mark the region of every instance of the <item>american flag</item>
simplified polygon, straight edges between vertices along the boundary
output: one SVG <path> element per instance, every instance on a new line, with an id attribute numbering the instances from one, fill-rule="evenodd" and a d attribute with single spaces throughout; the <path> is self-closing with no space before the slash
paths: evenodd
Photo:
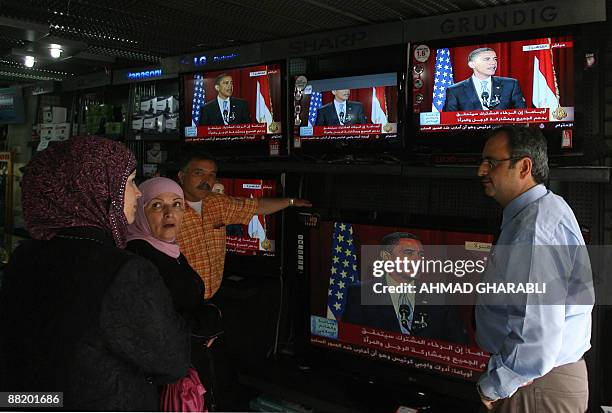
<path id="1" fill-rule="evenodd" d="M 446 97 L 446 88 L 453 84 L 453 72 L 450 52 L 448 48 L 444 48 L 440 49 L 437 49 L 436 56 L 436 66 L 432 100 L 432 111 L 439 112 L 443 109 Z"/>
<path id="2" fill-rule="evenodd" d="M 357 268 L 357 258 L 353 238 L 353 229 L 351 224 L 336 222 L 334 225 L 331 254 L 332 258 L 328 295 L 328 309 L 327 314 L 328 318 L 340 319 L 346 307 L 347 293 L 348 287 L 359 279 Z"/>
<path id="3" fill-rule="evenodd" d="M 194 74 L 194 88 L 192 106 L 192 126 L 197 126 L 199 122 L 200 114 L 200 107 L 204 104 L 205 100 L 204 79 L 201 74 Z"/>
<path id="4" fill-rule="evenodd" d="M 317 111 L 322 105 L 322 94 L 319 92 L 314 92 L 311 94 L 308 120 L 309 126 L 315 125 L 317 117 Z"/>

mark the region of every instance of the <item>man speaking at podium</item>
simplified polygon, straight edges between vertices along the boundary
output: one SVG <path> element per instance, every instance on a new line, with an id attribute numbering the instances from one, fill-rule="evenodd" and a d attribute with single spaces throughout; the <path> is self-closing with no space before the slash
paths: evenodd
<path id="1" fill-rule="evenodd" d="M 490 48 L 477 48 L 468 55 L 468 65 L 473 71 L 473 75 L 469 78 L 446 88 L 446 99 L 443 111 L 448 112 L 478 110 L 497 110 L 517 108 L 526 108 L 525 99 L 520 88 L 519 82 L 513 78 L 494 76 L 498 66 L 496 51 Z"/>
<path id="2" fill-rule="evenodd" d="M 245 100 L 233 97 L 233 80 L 231 75 L 224 73 L 215 78 L 215 89 L 218 94 L 216 98 L 211 100 L 202 106 L 200 114 L 200 125 L 226 125 L 247 124 L 251 123 L 251 119 L 247 103 Z"/>
<path id="3" fill-rule="evenodd" d="M 342 89 L 340 90 L 331 90 L 334 96 L 334 100 L 318 109 L 317 117 L 315 126 L 333 126 L 348 125 L 363 124 L 367 123 L 362 103 L 355 101 L 349 101 L 350 89 Z"/>

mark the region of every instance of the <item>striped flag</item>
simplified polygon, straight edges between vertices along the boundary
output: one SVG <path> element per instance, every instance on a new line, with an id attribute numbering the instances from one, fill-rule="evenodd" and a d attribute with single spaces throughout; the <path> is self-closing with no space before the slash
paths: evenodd
<path id="1" fill-rule="evenodd" d="M 384 86 L 380 87 L 372 87 L 372 98 L 371 119 L 373 124 L 381 124 L 381 130 L 388 122 L 386 101 L 385 88 Z"/>
<path id="2" fill-rule="evenodd" d="M 317 111 L 322 105 L 322 94 L 319 92 L 314 92 L 311 94 L 310 101 L 308 121 L 309 126 L 315 125 L 317 116 Z"/>
<path id="3" fill-rule="evenodd" d="M 256 123 L 265 123 L 269 126 L 273 120 L 270 88 L 268 75 L 266 74 L 257 78 L 257 82 L 256 89 Z"/>
<path id="4" fill-rule="evenodd" d="M 194 74 L 194 87 L 192 105 L 192 126 L 194 127 L 199 124 L 200 112 L 201 107 L 205 101 L 204 77 L 200 74 Z"/>
<path id="5" fill-rule="evenodd" d="M 332 256 L 328 294 L 328 303 L 327 318 L 337 320 L 341 318 L 346 306 L 348 287 L 359 279 L 357 267 L 357 257 L 355 251 L 355 246 L 353 240 L 353 229 L 351 224 L 336 222 L 334 225 L 331 256 Z"/>
<path id="6" fill-rule="evenodd" d="M 559 95 L 554 67 L 551 45 L 551 38 L 542 39 L 549 46 L 545 49 L 534 51 L 534 58 L 533 87 L 532 102 L 535 108 L 550 108 L 550 118 L 553 119 L 553 113 L 559 106 Z"/>
<path id="7" fill-rule="evenodd" d="M 453 72 L 450 51 L 448 48 L 442 48 L 436 50 L 436 64 L 432 100 L 432 112 L 441 112 L 444 106 L 446 95 L 446 89 L 454 83 L 453 78 Z"/>

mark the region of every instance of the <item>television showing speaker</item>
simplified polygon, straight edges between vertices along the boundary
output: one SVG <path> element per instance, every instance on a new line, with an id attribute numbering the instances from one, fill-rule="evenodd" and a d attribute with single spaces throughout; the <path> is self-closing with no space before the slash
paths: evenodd
<path id="1" fill-rule="evenodd" d="M 391 140 L 398 137 L 398 73 L 380 73 L 378 74 L 309 80 L 305 86 L 296 91 L 295 125 L 299 127 L 297 135 L 304 144 L 310 141 L 351 140 Z"/>
<path id="2" fill-rule="evenodd" d="M 277 215 L 254 215 L 248 225 L 236 224 L 226 226 L 226 251 L 230 254 L 249 256 L 274 257 L 276 253 L 276 243 Z M 222 178 L 218 181 L 223 185 L 223 191 L 226 195 L 250 198 L 275 197 L 277 193 L 277 184 L 275 180 L 271 179 L 237 178 Z"/>
<path id="3" fill-rule="evenodd" d="M 310 328 L 309 345 L 336 354 L 342 353 L 353 357 L 355 366 L 362 365 L 357 361 L 382 363 L 392 368 L 456 378 L 475 382 L 486 367 L 489 355 L 477 347 L 472 320 L 476 292 L 461 298 L 461 305 L 454 305 L 450 296 L 440 296 L 435 300 L 421 288 L 412 293 L 399 294 L 398 286 L 416 284 L 426 279 L 424 267 L 412 274 L 387 271 L 382 275 L 367 271 L 380 257 L 392 261 L 403 257 L 417 261 L 433 258 L 432 248 L 439 250 L 444 245 L 444 253 L 455 262 L 486 262 L 493 238 L 491 234 L 393 226 L 369 225 L 338 221 L 324 221 L 315 227 L 306 230 L 305 272 L 309 278 Z"/>
<path id="4" fill-rule="evenodd" d="M 185 140 L 189 142 L 230 141 L 251 141 L 271 139 L 280 139 L 282 135 L 282 121 L 283 117 L 281 83 L 281 69 L 279 64 L 271 64 L 215 71 L 194 73 L 183 76 L 183 121 Z"/>
<path id="5" fill-rule="evenodd" d="M 465 132 L 485 130 L 502 124 L 521 124 L 562 131 L 565 146 L 571 146 L 572 131 L 574 126 L 574 43 L 572 35 L 532 38 L 524 40 L 499 41 L 454 45 L 439 41 L 434 44 L 417 43 L 412 46 L 411 67 L 413 82 L 413 111 L 417 117 L 418 130 L 424 133 Z"/>

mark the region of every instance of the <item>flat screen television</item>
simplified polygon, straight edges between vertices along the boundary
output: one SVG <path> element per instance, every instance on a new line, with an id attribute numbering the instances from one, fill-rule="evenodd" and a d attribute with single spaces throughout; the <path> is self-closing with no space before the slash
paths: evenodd
<path id="1" fill-rule="evenodd" d="M 269 64 L 223 70 L 191 73 L 182 76 L 182 123 L 185 142 L 224 144 L 238 142 L 242 144 L 249 143 L 263 142 L 270 146 L 270 154 L 275 155 L 274 151 L 278 151 L 284 133 L 281 64 Z"/>
<path id="2" fill-rule="evenodd" d="M 304 88 L 299 108 L 295 109 L 296 125 L 298 117 L 300 122 L 297 135 L 303 145 L 313 141 L 322 142 L 344 140 L 395 141 L 398 137 L 398 73 L 381 73 L 377 74 L 314 80 L 310 80 Z"/>
<path id="3" fill-rule="evenodd" d="M 246 225 L 238 224 L 234 224 L 226 226 L 226 252 L 230 254 L 249 256 L 268 256 L 273 257 L 276 255 L 277 221 L 277 215 L 254 215 L 250 222 Z M 275 180 L 269 179 L 237 178 L 220 178 L 220 182 L 224 187 L 224 193 L 230 196 L 252 198 L 275 197 L 277 193 L 277 184 Z"/>
<path id="4" fill-rule="evenodd" d="M 415 91 L 413 101 L 415 111 L 419 116 L 419 131 L 424 132 L 434 132 L 458 130 L 479 130 L 503 124 L 535 124 L 543 128 L 565 129 L 572 130 L 574 118 L 574 83 L 573 40 L 571 36 L 561 36 L 502 42 L 473 44 L 463 46 L 430 48 L 424 44 L 413 45 Z"/>
<path id="5" fill-rule="evenodd" d="M 459 254 L 476 259 L 486 259 L 494 236 L 487 231 L 466 231 L 454 226 L 447 230 L 434 224 L 430 228 L 401 225 L 364 224 L 362 220 L 345 221 L 326 218 L 318 223 L 310 217 L 299 219 L 303 226 L 298 225 L 296 238 L 298 250 L 297 275 L 303 274 L 305 280 L 304 293 L 307 318 L 304 356 L 313 367 L 331 370 L 364 383 L 377 383 L 384 388 L 403 388 L 409 382 L 405 392 L 445 393 L 451 406 L 458 400 L 464 400 L 472 407 L 479 403 L 473 384 L 487 367 L 489 355 L 476 345 L 473 318 L 475 295 L 470 295 L 457 306 L 436 307 L 431 312 L 418 304 L 419 299 L 416 295 L 410 334 L 403 334 L 393 304 L 373 306 L 373 310 L 363 310 L 367 304 L 355 301 L 355 289 L 363 291 L 374 284 L 372 275 L 362 269 L 371 264 L 371 247 L 379 248 L 382 238 L 390 233 L 405 232 L 418 236 L 427 253 L 435 246 L 444 246 Z M 355 305 L 362 305 L 362 311 L 354 312 Z M 440 314 L 445 314 L 444 321 L 440 321 Z M 361 320 L 354 314 L 362 314 Z"/>
<path id="6" fill-rule="evenodd" d="M 398 44 L 326 54 L 315 55 L 289 60 L 288 67 L 292 76 L 288 82 L 293 102 L 289 104 L 291 129 L 292 154 L 301 155 L 325 162 L 398 162 L 404 145 L 405 113 L 407 103 L 406 88 L 406 62 L 410 48 L 398 38 Z"/>
<path id="7" fill-rule="evenodd" d="M 281 237 L 280 231 L 281 219 L 281 213 L 266 215 L 254 215 L 247 225 L 236 224 L 226 225 L 226 273 L 248 277 L 269 276 L 278 276 L 280 271 Z M 282 187 L 281 182 L 277 177 L 269 176 L 235 176 L 229 177 L 225 176 L 218 179 L 223 186 L 225 195 L 249 198 L 273 198 L 282 195 Z"/>
<path id="8" fill-rule="evenodd" d="M 485 136 L 487 130 L 505 124 L 524 125 L 541 129 L 549 142 L 549 154 L 559 154 L 575 151 L 579 146 L 575 125 L 575 84 L 574 80 L 575 54 L 574 36 L 569 35 L 548 37 L 532 37 L 515 40 L 486 39 L 485 41 L 459 42 L 455 40 L 416 43 L 411 46 L 412 108 L 416 130 L 413 143 L 416 148 L 439 145 L 437 150 L 443 152 L 480 152 L 481 147 L 473 138 Z"/>
<path id="9" fill-rule="evenodd" d="M 367 271 L 360 274 L 359 267 L 366 266 L 361 247 L 367 245 L 379 245 L 382 238 L 387 234 L 399 232 L 415 234 L 427 249 L 428 245 L 452 245 L 463 246 L 466 251 L 483 257 L 487 255 L 492 241 L 492 235 L 486 234 L 358 224 L 325 221 L 317 228 L 311 230 L 310 237 L 311 250 L 309 259 L 310 271 L 310 341 L 312 345 L 390 363 L 397 366 L 475 381 L 484 370 L 489 356 L 477 347 L 472 326 L 472 306 L 444 306 L 444 313 L 428 311 L 428 306 L 414 306 L 413 324 L 412 331 L 416 330 L 415 323 L 421 321 L 433 328 L 424 328 L 423 332 L 432 332 L 433 337 L 417 333 L 411 335 L 403 334 L 397 325 L 399 321 L 393 312 L 393 306 L 370 305 L 349 301 L 356 296 L 349 290 L 359 284 L 361 288 L 376 280 L 365 276 Z M 350 324 L 343 320 L 350 306 L 362 305 L 361 317 L 352 317 Z M 393 319 L 383 320 L 379 318 L 389 316 Z M 438 327 L 433 323 L 446 323 Z M 451 326 L 448 320 L 455 320 Z"/>

